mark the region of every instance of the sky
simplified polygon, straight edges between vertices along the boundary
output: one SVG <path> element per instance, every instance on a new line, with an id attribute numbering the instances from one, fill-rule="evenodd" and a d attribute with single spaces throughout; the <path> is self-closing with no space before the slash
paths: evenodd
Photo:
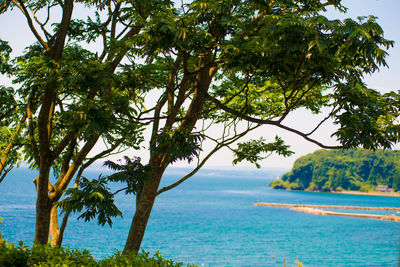
<path id="1" fill-rule="evenodd" d="M 341 2 L 348 8 L 347 14 L 339 14 L 337 11 L 329 10 L 326 15 L 330 19 L 337 18 L 342 19 L 347 17 L 355 19 L 359 16 L 365 16 L 372 15 L 378 17 L 377 21 L 381 26 L 385 33 L 385 38 L 395 41 L 394 47 L 389 50 L 389 55 L 387 61 L 389 68 L 383 68 L 378 72 L 372 74 L 365 77 L 365 81 L 368 86 L 382 92 L 395 91 L 400 89 L 398 85 L 400 73 L 400 18 L 399 14 L 400 6 L 400 0 L 345 0 Z M 285 158 L 281 156 L 273 155 L 261 163 L 262 168 L 279 168 L 290 169 L 296 159 L 301 156 L 306 154 L 311 153 L 320 148 L 295 135 L 270 126 L 268 126 L 254 132 L 250 137 L 257 138 L 261 136 L 268 140 L 272 140 L 276 134 L 282 137 L 295 153 L 292 157 Z M 21 52 L 23 48 L 34 41 L 34 37 L 31 32 L 27 30 L 26 21 L 19 13 L 13 12 L 4 15 L 0 15 L 0 39 L 9 41 L 14 50 L 13 51 L 14 56 Z M 300 111 L 289 117 L 286 123 L 290 126 L 305 130 L 312 129 L 317 121 L 309 116 L 308 112 Z M 232 166 L 232 153 L 228 150 L 222 150 L 211 158 L 205 166 L 210 168 L 221 167 L 228 167 Z M 315 136 L 318 140 L 328 144 L 335 145 L 336 141 L 330 137 L 331 133 L 335 130 L 335 126 L 331 124 L 322 128 L 320 133 Z M 147 149 L 141 152 L 135 151 L 129 151 L 129 156 L 140 156 L 145 160 Z M 0 76 L 0 85 L 11 86 L 10 81 L 6 78 Z M 243 168 L 256 168 L 251 163 L 241 163 L 236 167 Z M 187 163 L 181 162 L 173 165 L 177 167 L 186 167 Z M 121 158 L 123 156 L 114 156 L 113 159 Z M 395 148 L 399 148 L 398 144 Z"/>

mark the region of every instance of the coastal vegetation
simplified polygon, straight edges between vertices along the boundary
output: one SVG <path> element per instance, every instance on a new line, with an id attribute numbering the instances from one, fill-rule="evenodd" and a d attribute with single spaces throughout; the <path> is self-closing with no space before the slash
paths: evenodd
<path id="1" fill-rule="evenodd" d="M 347 190 L 367 192 L 376 190 L 377 185 L 386 185 L 396 191 L 400 190 L 400 151 L 394 150 L 378 150 L 354 149 L 352 150 L 319 150 L 313 153 L 303 156 L 296 160 L 290 172 L 286 173 L 279 179 L 275 180 L 270 183 L 271 187 L 275 189 L 305 190 L 310 191 L 340 191 Z"/>
<path id="2" fill-rule="evenodd" d="M 219 150 L 227 148 L 233 152 L 233 163 L 248 161 L 257 165 L 272 153 L 288 156 L 293 153 L 281 137 L 246 139 L 249 133 L 257 129 L 281 128 L 323 148 L 389 148 L 399 140 L 399 95 L 395 92 L 381 93 L 366 86 L 362 77 L 386 66 L 387 51 L 394 43 L 384 38 L 383 30 L 372 16 L 341 20 L 329 19 L 323 15 L 327 8 L 346 11 L 340 0 L 317 0 L 309 1 L 287 0 L 220 0 L 166 1 L 162 0 L 136 1 L 85 1 L 2 0 L 0 7 L 0 15 L 16 12 L 24 17 L 25 27 L 37 40 L 12 59 L 12 45 L 6 40 L 0 40 L 0 73 L 13 80 L 13 87 L 0 87 L 0 172 L 1 182 L 12 167 L 23 161 L 40 173 L 34 180 L 36 191 L 36 220 L 34 241 L 45 245 L 50 235 L 52 246 L 61 246 L 70 212 L 82 212 L 80 218 L 111 224 L 114 217 L 122 215 L 114 204 L 115 192 L 110 192 L 108 182 L 118 182 L 124 184 L 120 191 L 132 195 L 134 214 L 123 251 L 127 255 L 133 251 L 139 251 L 155 200 L 159 195 L 176 187 L 191 177 Z M 121 153 L 129 149 L 123 163 L 106 162 L 115 174 L 92 180 L 84 179 L 84 172 L 91 164 L 117 152 Z M 165 170 L 178 161 L 195 162 L 193 170 L 160 189 Z M 311 118 L 321 118 L 309 129 L 293 128 L 287 121 L 289 115 L 305 109 Z M 314 135 L 328 120 L 338 125 L 332 135 L 339 141 L 332 147 L 323 143 Z M 135 153 L 139 150 L 148 155 L 145 162 Z M 64 210 L 60 219 L 60 208 Z"/>

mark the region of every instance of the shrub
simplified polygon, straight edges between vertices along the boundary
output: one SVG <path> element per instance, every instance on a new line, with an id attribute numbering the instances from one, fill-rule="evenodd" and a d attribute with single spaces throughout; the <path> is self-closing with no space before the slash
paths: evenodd
<path id="1" fill-rule="evenodd" d="M 319 189 L 317 185 L 313 182 L 312 181 L 309 185 L 309 187 L 305 190 L 310 191 L 319 191 Z"/>
<path id="2" fill-rule="evenodd" d="M 286 189 L 284 185 L 284 184 L 283 180 L 279 179 L 278 179 L 276 180 L 275 180 L 271 182 L 270 181 L 270 186 L 274 189 Z"/>
<path id="3" fill-rule="evenodd" d="M 35 244 L 30 248 L 21 241 L 17 246 L 12 243 L 3 242 L 0 246 L 0 266 L 14 267 L 35 266 L 45 267 L 60 266 L 69 266 L 110 267 L 117 267 L 121 266 L 134 267 L 138 266 L 145 267 L 169 267 L 196 266 L 194 265 L 185 265 L 180 262 L 176 262 L 167 259 L 163 259 L 161 254 L 158 251 L 152 258 L 148 252 L 134 253 L 123 255 L 117 251 L 115 254 L 108 258 L 98 261 L 94 259 L 88 250 L 81 251 L 65 247 L 59 247 L 53 248 L 48 245 L 44 246 L 39 244 Z"/>
<path id="4" fill-rule="evenodd" d="M 133 253 L 126 255 L 122 255 L 118 250 L 114 255 L 109 258 L 99 261 L 99 266 L 103 267 L 114 266 L 125 266 L 132 267 L 136 266 L 157 267 L 155 266 L 164 267 L 171 267 L 192 266 L 196 265 L 185 265 L 180 262 L 174 262 L 173 260 L 163 259 L 161 254 L 158 251 L 152 258 L 148 252 L 142 251 L 142 253 Z"/>
<path id="5" fill-rule="evenodd" d="M 366 183 L 365 183 L 361 185 L 360 190 L 362 192 L 364 192 L 375 191 L 376 187 L 376 186 Z"/>

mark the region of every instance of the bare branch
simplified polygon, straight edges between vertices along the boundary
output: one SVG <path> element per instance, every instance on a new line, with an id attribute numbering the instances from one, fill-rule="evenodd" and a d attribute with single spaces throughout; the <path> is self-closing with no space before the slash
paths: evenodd
<path id="1" fill-rule="evenodd" d="M 54 186 L 55 190 L 48 197 L 54 201 L 56 201 L 62 196 L 63 192 L 66 188 L 70 182 L 75 173 L 78 169 L 82 162 L 90 151 L 94 146 L 96 144 L 99 137 L 97 136 L 89 140 L 85 144 L 77 155 L 74 161 L 70 166 L 64 176 L 64 177 L 58 179 Z"/>
<path id="2" fill-rule="evenodd" d="M 318 141 L 309 137 L 308 135 L 302 132 L 287 126 L 283 125 L 278 121 L 274 121 L 255 118 L 249 116 L 232 109 L 224 105 L 218 100 L 212 97 L 207 93 L 206 98 L 211 101 L 220 108 L 231 114 L 236 116 L 247 121 L 252 122 L 259 124 L 269 125 L 273 125 L 280 128 L 296 134 L 302 137 L 308 141 L 326 149 L 339 149 L 344 147 L 342 146 L 333 146 L 325 145 Z"/>
<path id="3" fill-rule="evenodd" d="M 120 189 L 113 193 L 111 194 L 114 195 L 115 195 L 119 193 L 120 192 L 124 191 L 128 189 L 128 187 L 126 187 L 121 189 Z"/>
<path id="4" fill-rule="evenodd" d="M 32 150 L 35 161 L 37 165 L 40 165 L 40 159 L 39 152 L 35 138 L 35 130 L 34 126 L 33 117 L 31 109 L 31 101 L 28 101 L 28 104 L 26 110 L 28 118 L 28 125 L 29 137 Z"/>
<path id="5" fill-rule="evenodd" d="M 68 149 L 65 156 L 64 157 L 62 166 L 61 170 L 60 177 L 64 176 L 66 172 L 67 171 L 72 158 L 74 154 L 75 149 L 77 144 L 77 142 L 76 138 L 73 138 L 69 144 Z"/>
<path id="6" fill-rule="evenodd" d="M 52 35 L 45 29 L 45 25 L 48 23 L 50 16 L 50 9 L 51 5 L 50 4 L 48 5 L 47 16 L 46 21 L 43 23 L 41 23 L 36 14 L 36 11 L 38 10 L 31 10 L 33 17 L 37 24 L 39 25 L 46 37 L 46 38 L 48 42 L 50 38 L 51 40 Z"/>
<path id="7" fill-rule="evenodd" d="M 66 147 L 71 141 L 74 137 L 75 136 L 75 132 L 71 130 L 71 131 L 67 133 L 64 137 L 58 144 L 52 152 L 51 150 L 52 160 L 52 161 L 55 160 Z"/>
<path id="8" fill-rule="evenodd" d="M 334 106 L 331 112 L 321 121 L 320 122 L 313 130 L 306 134 L 308 136 L 312 135 L 313 133 L 317 131 L 317 129 L 331 117 L 337 110 L 336 111 L 336 106 Z"/>
<path id="9" fill-rule="evenodd" d="M 74 5 L 74 1 L 72 0 L 65 0 L 64 3 L 62 13 L 62 18 L 61 20 L 59 29 L 57 33 L 53 36 L 54 42 L 53 44 L 51 40 L 50 43 L 52 43 L 51 48 L 51 55 L 54 60 L 58 61 L 61 59 L 64 46 L 67 35 L 68 30 L 72 16 L 72 13 Z"/>
<path id="10" fill-rule="evenodd" d="M 3 168 L 3 172 L 0 178 L 0 183 L 2 183 L 2 182 L 5 178 L 8 173 L 13 169 L 13 166 L 8 167 L 10 168 L 4 169 Z"/>
<path id="11" fill-rule="evenodd" d="M 24 15 L 27 20 L 28 25 L 30 28 L 32 32 L 41 45 L 43 46 L 46 51 L 50 51 L 50 49 L 48 45 L 42 38 L 36 29 L 33 24 L 32 18 L 30 17 L 29 13 L 22 0 L 12 0 L 14 3 L 21 11 Z"/>
<path id="12" fill-rule="evenodd" d="M 119 16 L 118 15 L 120 8 L 122 4 L 122 2 L 118 2 L 115 6 L 115 8 L 113 12 L 111 24 L 111 39 L 114 40 L 116 35 L 116 29 Z"/>

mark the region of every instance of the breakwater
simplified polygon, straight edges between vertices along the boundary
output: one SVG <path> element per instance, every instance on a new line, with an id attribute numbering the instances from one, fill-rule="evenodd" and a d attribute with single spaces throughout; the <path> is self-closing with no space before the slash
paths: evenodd
<path id="1" fill-rule="evenodd" d="M 258 206 L 283 207 L 291 208 L 291 210 L 299 211 L 319 215 L 326 215 L 339 216 L 354 217 L 374 219 L 400 222 L 400 216 L 390 215 L 365 214 L 355 213 L 348 213 L 328 211 L 322 209 L 322 208 L 329 209 L 338 209 L 361 210 L 371 210 L 400 211 L 400 208 L 390 207 L 373 207 L 351 206 L 327 205 L 318 205 L 296 204 L 272 203 L 256 203 L 253 205 Z"/>
<path id="2" fill-rule="evenodd" d="M 300 204 L 294 204 L 274 203 L 268 203 L 261 202 L 253 204 L 256 206 L 262 206 L 283 207 L 299 207 L 316 208 L 337 209 L 347 209 L 368 210 L 377 210 L 396 211 L 400 211 L 400 208 L 392 207 L 373 207 L 353 206 L 332 205 L 320 205 Z"/>

